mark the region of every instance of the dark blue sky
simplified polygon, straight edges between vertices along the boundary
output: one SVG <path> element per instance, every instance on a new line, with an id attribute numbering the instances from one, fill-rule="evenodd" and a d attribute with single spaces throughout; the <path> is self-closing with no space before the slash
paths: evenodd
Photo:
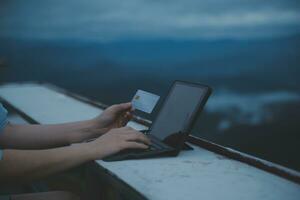
<path id="1" fill-rule="evenodd" d="M 104 41 L 125 39 L 132 38 L 155 38 L 182 39 L 225 38 L 247 38 L 274 37 L 293 34 L 300 32 L 300 1 L 296 0 L 272 0 L 268 1 L 256 0 L 201 0 L 162 0 L 112 0 L 108 1 L 98 0 L 67 0 L 63 1 L 59 0 L 28 0 L 24 1 L 16 0 L 2 0 L 0 3 L 0 36 L 20 37 L 31 38 L 61 39 L 68 38 L 92 39 Z"/>

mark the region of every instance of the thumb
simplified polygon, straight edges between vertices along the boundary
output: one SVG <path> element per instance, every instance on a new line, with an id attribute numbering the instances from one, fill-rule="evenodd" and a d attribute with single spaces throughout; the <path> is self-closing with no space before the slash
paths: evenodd
<path id="1" fill-rule="evenodd" d="M 129 103 L 124 103 L 118 104 L 113 107 L 114 112 L 117 113 L 125 112 L 126 111 L 131 110 L 132 107 L 131 102 L 127 102 Z"/>

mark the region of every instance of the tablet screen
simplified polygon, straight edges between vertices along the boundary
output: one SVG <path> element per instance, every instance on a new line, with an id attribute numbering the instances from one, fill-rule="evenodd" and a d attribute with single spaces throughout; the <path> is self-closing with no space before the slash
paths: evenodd
<path id="1" fill-rule="evenodd" d="M 162 106 L 150 130 L 150 134 L 153 135 L 162 140 L 166 139 L 169 136 L 180 131 L 187 131 L 192 127 L 190 127 L 192 122 L 195 117 L 195 114 L 199 108 L 199 106 L 204 99 L 207 89 L 206 87 L 190 84 L 179 82 L 175 82 L 170 92 Z"/>

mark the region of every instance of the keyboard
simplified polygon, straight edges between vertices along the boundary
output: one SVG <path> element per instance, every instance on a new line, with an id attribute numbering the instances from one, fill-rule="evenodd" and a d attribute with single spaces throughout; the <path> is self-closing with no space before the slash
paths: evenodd
<path id="1" fill-rule="evenodd" d="M 158 155 L 162 155 L 164 153 L 170 152 L 174 151 L 174 149 L 165 144 L 158 139 L 151 135 L 147 135 L 151 141 L 151 144 L 148 149 L 128 149 L 121 151 L 118 153 L 107 157 L 102 160 L 107 161 L 115 161 L 127 159 L 136 159 L 150 157 L 154 157 Z"/>
<path id="2" fill-rule="evenodd" d="M 150 135 L 148 135 L 149 139 L 151 140 L 151 144 L 148 149 L 127 149 L 122 151 L 118 153 L 118 155 L 129 154 L 135 154 L 145 152 L 157 151 L 162 150 L 167 148 L 168 150 L 169 148 L 169 147 L 156 138 Z"/>

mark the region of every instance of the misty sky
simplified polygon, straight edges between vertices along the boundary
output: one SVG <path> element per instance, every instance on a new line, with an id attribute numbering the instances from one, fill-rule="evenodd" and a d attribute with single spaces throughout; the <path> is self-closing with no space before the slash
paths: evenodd
<path id="1" fill-rule="evenodd" d="M 271 0 L 267 1 L 257 0 L 166 0 L 111 0 L 107 1 L 95 0 L 0 0 L 0 36 L 11 37 L 50 38 L 70 38 L 93 39 L 105 41 L 133 38 L 147 38 L 190 39 L 213 38 L 249 38 L 272 37 L 295 34 L 300 32 L 300 1 L 296 0 Z"/>

